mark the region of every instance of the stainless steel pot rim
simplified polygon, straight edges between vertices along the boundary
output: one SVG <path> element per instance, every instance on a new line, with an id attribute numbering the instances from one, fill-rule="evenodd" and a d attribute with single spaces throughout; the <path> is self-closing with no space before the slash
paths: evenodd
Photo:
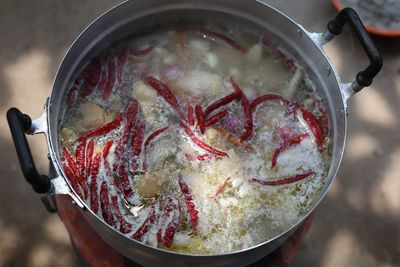
<path id="1" fill-rule="evenodd" d="M 254 259 L 270 252 L 272 248 L 281 243 L 313 212 L 325 195 L 338 171 L 343 155 L 347 129 L 347 102 L 350 97 L 364 87 L 370 85 L 374 76 L 378 73 L 382 65 L 381 59 L 379 54 L 364 30 L 361 22 L 353 10 L 344 10 L 333 20 L 328 25 L 328 30 L 323 33 L 311 33 L 284 14 L 259 0 L 254 0 L 245 3 L 240 0 L 204 0 L 200 2 L 196 0 L 140 0 L 136 1 L 126 1 L 114 7 L 95 20 L 79 35 L 65 55 L 54 79 L 51 97 L 47 100 L 44 113 L 41 117 L 33 121 L 30 126 L 26 128 L 30 118 L 14 108 L 9 110 L 7 117 L 25 177 L 37 192 L 51 194 L 68 194 L 78 206 L 85 210 L 84 216 L 103 239 L 123 254 L 133 259 L 139 257 L 141 261 L 150 260 L 154 264 L 164 264 L 153 255 L 166 256 L 173 255 L 182 259 L 180 266 L 192 260 L 198 263 L 203 259 L 213 259 L 213 263 L 225 266 L 229 263 L 235 265 L 251 261 L 238 256 L 242 254 Z M 76 62 L 82 59 L 82 53 L 88 53 L 94 46 L 91 38 L 101 38 L 93 34 L 97 31 L 102 38 L 126 22 L 131 15 L 128 11 L 133 12 L 136 16 L 134 20 L 142 15 L 152 15 L 158 12 L 183 7 L 188 8 L 221 11 L 250 20 L 262 26 L 266 16 L 274 21 L 272 25 L 282 31 L 282 40 L 288 40 L 295 43 L 300 51 L 312 53 L 307 59 L 310 66 L 315 68 L 315 74 L 323 86 L 333 131 L 333 145 L 331 166 L 321 193 L 308 211 L 299 218 L 296 223 L 280 234 L 259 244 L 233 252 L 211 255 L 179 253 L 150 246 L 130 238 L 111 227 L 89 209 L 85 202 L 79 199 L 73 190 L 61 166 L 58 153 L 57 120 L 59 106 L 57 101 L 62 93 L 68 76 L 76 66 Z M 364 71 L 359 73 L 356 80 L 351 83 L 343 83 L 323 49 L 323 45 L 328 42 L 336 35 L 341 33 L 343 24 L 349 21 L 368 56 L 371 63 Z M 31 134 L 41 133 L 45 134 L 51 160 L 59 176 L 51 180 L 49 190 L 46 183 L 39 186 L 39 181 L 46 182 L 46 176 L 38 174 L 29 151 L 24 132 Z M 106 22 L 113 22 L 114 28 L 110 27 Z M 290 30 L 291 36 L 285 32 Z M 234 264 L 231 259 L 238 261 Z M 227 256 L 234 256 L 230 258 L 223 258 Z M 22 144 L 17 145 L 19 140 Z"/>
<path id="2" fill-rule="evenodd" d="M 139 244 L 158 251 L 172 254 L 189 256 L 196 257 L 213 257 L 226 256 L 234 254 L 241 254 L 241 253 L 264 245 L 280 238 L 290 232 L 294 231 L 297 227 L 301 225 L 306 218 L 313 212 L 325 195 L 332 183 L 332 179 L 331 181 L 326 181 L 329 187 L 322 189 L 323 193 L 319 195 L 318 199 L 312 206 L 310 210 L 299 218 L 296 223 L 280 234 L 263 242 L 250 247 L 228 253 L 206 255 L 202 254 L 179 253 L 172 251 L 167 250 L 160 248 L 153 247 L 124 235 L 124 237 Z M 323 54 L 325 55 L 322 48 L 322 44 L 326 43 L 328 41 L 322 36 L 326 33 L 314 34 L 307 31 L 288 16 L 276 9 L 272 7 L 270 7 L 297 27 L 303 31 L 303 33 L 313 38 L 315 42 L 320 48 Z M 72 47 L 76 41 L 81 35 L 85 34 L 86 29 L 90 28 L 96 21 L 101 19 L 103 15 L 107 14 L 110 11 L 118 8 L 124 5 L 129 2 L 129 0 L 119 4 L 116 6 L 105 12 L 88 26 L 77 38 L 71 46 Z M 80 202 L 79 206 L 83 206 L 85 210 L 90 212 L 105 224 L 102 218 L 101 218 L 91 210 L 85 202 L 76 197 L 76 193 L 73 193 L 75 202 L 79 201 Z M 58 157 L 53 157 L 57 163 L 57 169 L 60 176 L 66 177 L 64 172 L 58 159 Z M 111 230 L 121 235 L 121 233 L 111 226 L 107 225 Z M 65 180 L 68 184 L 69 188 L 74 192 L 70 183 L 67 178 Z M 339 166 L 342 159 L 343 155 L 343 149 L 340 155 Z M 334 73 L 338 80 L 340 79 L 336 71 Z M 337 167 L 333 177 L 335 177 L 338 171 Z M 262 1 L 258 0 L 254 0 L 260 3 L 264 5 Z M 49 143 L 52 143 L 51 139 L 48 139 Z M 69 52 L 67 50 L 66 56 Z M 331 65 L 332 69 L 334 70 L 333 66 Z M 329 58 L 326 58 L 329 62 Z"/>

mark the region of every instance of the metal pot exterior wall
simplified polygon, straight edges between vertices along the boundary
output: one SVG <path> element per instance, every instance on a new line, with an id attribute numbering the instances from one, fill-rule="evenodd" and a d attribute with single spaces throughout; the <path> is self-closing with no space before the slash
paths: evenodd
<path id="1" fill-rule="evenodd" d="M 109 11 L 87 28 L 77 39 L 66 55 L 60 67 L 54 82 L 52 94 L 47 107 L 48 136 L 49 148 L 53 163 L 60 177 L 65 177 L 62 170 L 59 157 L 58 136 L 58 127 L 61 103 L 65 91 L 72 77 L 81 63 L 91 57 L 105 45 L 107 40 L 112 40 L 122 37 L 123 27 L 146 16 L 148 23 L 150 16 L 157 19 L 159 13 L 170 12 L 174 10 L 196 10 L 196 14 L 206 10 L 212 10 L 231 14 L 250 20 L 276 35 L 282 42 L 287 44 L 288 50 L 305 69 L 316 85 L 320 93 L 326 100 L 333 133 L 332 161 L 328 176 L 320 196 L 310 212 L 316 207 L 327 191 L 338 169 L 343 154 L 346 132 L 346 107 L 340 90 L 341 86 L 336 72 L 323 52 L 322 47 L 317 44 L 310 34 L 299 25 L 295 23 L 281 13 L 259 1 L 225 0 L 204 0 L 200 1 L 190 0 L 139 0 L 126 2 Z M 255 247 L 231 254 L 210 256 L 196 256 L 177 254 L 153 248 L 128 238 L 107 225 L 86 207 L 84 214 L 86 219 L 95 230 L 103 239 L 127 258 L 147 266 L 165 266 L 165 262 L 178 266 L 244 266 L 256 261 L 271 252 L 286 240 L 308 215 L 304 215 L 297 224 L 281 235 Z M 85 206 L 84 202 L 78 204 Z M 141 27 L 139 23 L 136 27 Z"/>
<path id="2" fill-rule="evenodd" d="M 147 267 L 163 267 L 167 266 L 182 267 L 202 266 L 219 267 L 234 267 L 247 266 L 261 259 L 272 252 L 287 240 L 295 230 L 295 228 L 279 238 L 269 242 L 266 244 L 242 251 L 229 254 L 204 256 L 194 255 L 185 255 L 166 251 L 154 248 L 132 240 L 120 234 L 119 232 L 102 222 L 90 212 L 84 211 L 83 213 L 86 220 L 101 238 L 116 250 L 126 257 L 135 262 Z"/>

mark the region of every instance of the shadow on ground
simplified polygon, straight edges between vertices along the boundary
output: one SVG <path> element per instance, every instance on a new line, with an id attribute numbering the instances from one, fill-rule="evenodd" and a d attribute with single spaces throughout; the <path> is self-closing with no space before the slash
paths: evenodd
<path id="1" fill-rule="evenodd" d="M 320 206 L 310 232 L 292 266 L 319 266 L 323 267 L 338 266 L 400 266 L 400 198 L 398 194 L 400 187 L 400 182 L 398 178 L 400 157 L 400 137 L 398 133 L 400 129 L 400 107 L 399 103 L 400 95 L 400 50 L 400 38 L 393 39 L 374 37 L 374 41 L 382 55 L 385 63 L 382 71 L 375 81 L 371 88 L 366 88 L 361 92 L 353 97 L 349 103 L 348 133 L 346 150 L 340 170 L 329 193 Z M 334 63 L 344 81 L 352 81 L 357 73 L 367 66 L 368 60 L 361 47 L 348 28 L 345 33 L 327 47 L 328 54 Z M 335 15 L 333 8 L 329 6 L 331 13 L 326 19 Z"/>
<path id="2" fill-rule="evenodd" d="M 0 266 L 77 266 L 76 257 L 71 247 L 68 236 L 57 215 L 50 215 L 41 204 L 39 197 L 23 179 L 11 140 L 5 117 L 6 110 L 11 106 L 15 106 L 36 119 L 43 111 L 43 105 L 50 94 L 52 80 L 64 54 L 71 43 L 90 21 L 115 4 L 115 1 L 81 1 L 77 2 L 42 0 L 38 1 L 20 1 L 2 0 L 0 14 L 0 31 L 3 35 L 0 39 L 0 102 L 0 126 L 3 130 L 0 136 L 0 147 L 2 148 L 0 156 L 0 230 Z M 48 163 L 46 158 L 47 150 L 42 136 L 29 138 L 37 165 L 41 171 L 47 171 Z"/>

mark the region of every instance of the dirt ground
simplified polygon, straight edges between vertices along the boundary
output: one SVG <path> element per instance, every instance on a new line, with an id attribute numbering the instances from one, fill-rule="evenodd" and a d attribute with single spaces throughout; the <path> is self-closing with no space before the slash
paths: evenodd
<path id="1" fill-rule="evenodd" d="M 57 215 L 48 214 L 41 203 L 39 197 L 23 179 L 6 122 L 5 115 L 8 108 L 14 106 L 35 118 L 41 115 L 46 98 L 50 95 L 53 77 L 69 45 L 88 23 L 119 1 L 107 0 L 56 1 L 50 0 L 27 1 L 0 0 L 0 114 L 0 148 L 0 241 L 0 267 L 14 266 L 18 267 L 77 266 L 77 260 L 64 227 Z M 291 266 L 328 267 L 380 266 L 389 267 L 400 266 L 400 134 L 400 39 L 374 38 L 376 43 L 383 56 L 385 65 L 382 72 L 371 87 L 354 96 L 350 102 L 348 137 L 346 151 L 342 165 L 332 187 L 320 206 L 310 231 Z M 329 0 L 264 0 L 285 12 L 309 31 L 324 32 L 327 23 L 336 13 Z M 351 81 L 367 63 L 366 57 L 355 40 L 348 31 L 325 47 L 344 81 Z M 38 169 L 45 173 L 48 167 L 47 150 L 43 136 L 28 137 Z"/>

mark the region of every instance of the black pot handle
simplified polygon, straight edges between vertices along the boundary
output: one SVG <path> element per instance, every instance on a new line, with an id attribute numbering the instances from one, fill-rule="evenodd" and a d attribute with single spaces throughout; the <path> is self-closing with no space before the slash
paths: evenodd
<path id="1" fill-rule="evenodd" d="M 331 20 L 328 24 L 328 31 L 333 35 L 338 35 L 343 31 L 343 27 L 346 22 L 348 22 L 355 33 L 362 46 L 370 60 L 370 65 L 364 70 L 358 73 L 356 77 L 356 84 L 352 86 L 354 91 L 355 92 L 359 92 L 362 88 L 367 87 L 371 85 L 375 76 L 379 73 L 382 68 L 383 64 L 382 57 L 373 43 L 362 22 L 360 18 L 354 9 L 347 7 L 342 10 L 338 14 L 335 19 Z"/>
<path id="2" fill-rule="evenodd" d="M 49 192 L 51 187 L 51 183 L 49 177 L 44 175 L 39 174 L 34 163 L 28 143 L 25 134 L 31 132 L 32 120 L 28 115 L 22 113 L 16 108 L 10 108 L 7 113 L 7 118 L 11 133 L 17 153 L 20 164 L 25 178 L 27 182 L 31 184 L 35 192 L 40 193 L 44 193 Z"/>

